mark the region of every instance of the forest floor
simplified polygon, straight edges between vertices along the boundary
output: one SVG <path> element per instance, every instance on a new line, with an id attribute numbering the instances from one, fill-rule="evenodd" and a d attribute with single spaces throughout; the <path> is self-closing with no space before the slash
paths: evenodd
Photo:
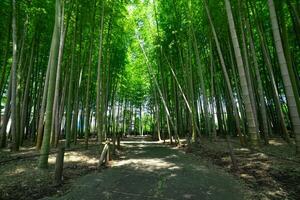
<path id="1" fill-rule="evenodd" d="M 241 148 L 236 138 L 231 140 L 238 163 L 239 168 L 236 172 L 231 168 L 231 164 L 228 154 L 226 142 L 222 139 L 212 142 L 203 138 L 200 145 L 194 145 L 190 154 L 185 152 L 185 147 L 177 148 L 157 142 L 134 140 L 134 138 L 127 138 L 122 144 L 122 149 L 118 153 L 118 159 L 110 163 L 112 167 L 99 173 L 97 169 L 99 154 L 98 148 L 92 140 L 89 150 L 84 150 L 83 140 L 78 145 L 65 153 L 64 178 L 64 184 L 60 186 L 53 185 L 54 167 L 56 151 L 49 156 L 49 170 L 37 170 L 38 152 L 29 144 L 21 148 L 20 152 L 12 153 L 8 149 L 0 150 L 0 199 L 7 200 L 17 199 L 24 200 L 38 199 L 48 196 L 63 197 L 60 199 L 76 199 L 88 195 L 99 195 L 107 199 L 141 199 L 141 195 L 146 197 L 142 199 L 198 199 L 199 195 L 203 199 L 242 199 L 242 195 L 246 195 L 245 199 L 272 200 L 287 199 L 296 200 L 300 195 L 300 160 L 295 156 L 294 145 L 288 145 L 280 139 L 272 139 L 269 144 L 254 152 L 246 148 Z M 94 190 L 87 193 L 86 189 L 91 187 L 97 188 L 98 193 Z M 225 195 L 234 195 L 234 197 Z"/>
<path id="2" fill-rule="evenodd" d="M 247 184 L 255 192 L 252 198 L 254 199 L 267 200 L 281 200 L 285 199 L 292 200 L 298 200 L 300 196 L 300 159 L 295 154 L 295 145 L 291 144 L 289 145 L 280 138 L 274 138 L 270 140 L 270 144 L 266 146 L 262 145 L 260 149 L 254 151 L 247 148 L 241 148 L 237 139 L 232 139 L 230 140 L 233 147 L 238 166 L 238 170 L 233 170 L 229 156 L 227 142 L 223 139 L 219 139 L 214 142 L 204 138 L 200 145 L 194 145 L 191 152 L 202 159 L 208 160 L 214 164 L 221 167 Z"/>
<path id="3" fill-rule="evenodd" d="M 85 150 L 84 141 L 79 140 L 77 145 L 66 151 L 64 161 L 64 167 L 63 176 L 64 182 L 63 186 L 58 186 L 54 184 L 54 170 L 55 166 L 56 150 L 52 151 L 49 156 L 49 166 L 47 170 L 40 170 L 37 168 L 38 156 L 39 152 L 30 144 L 26 144 L 21 148 L 19 152 L 11 152 L 7 149 L 0 150 L 0 200 L 35 200 L 50 195 L 65 193 L 69 188 L 72 182 L 78 177 L 97 171 L 97 167 L 99 156 L 98 146 L 92 140 L 88 150 Z"/>
<path id="4" fill-rule="evenodd" d="M 174 147 L 166 146 L 161 143 L 141 140 L 130 140 L 122 143 L 123 150 L 119 160 L 111 162 L 111 167 L 101 173 L 95 173 L 79 178 L 73 185 L 70 191 L 65 195 L 60 197 L 46 198 L 47 199 L 68 199 L 72 200 L 113 199 L 111 200 L 122 199 L 138 200 L 145 199 L 158 199 L 179 200 L 188 199 L 192 200 L 207 199 L 224 199 L 237 200 L 248 199 L 249 192 L 242 182 L 238 180 L 228 173 L 208 162 L 197 159 L 194 155 L 185 153 Z"/>

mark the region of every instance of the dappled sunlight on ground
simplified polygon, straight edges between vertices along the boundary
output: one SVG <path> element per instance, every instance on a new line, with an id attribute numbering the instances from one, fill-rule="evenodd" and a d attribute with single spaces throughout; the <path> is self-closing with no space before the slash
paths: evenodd
<path id="1" fill-rule="evenodd" d="M 271 139 L 270 141 L 269 139 L 269 144 L 271 145 L 278 146 L 282 146 L 286 144 L 282 141 L 277 140 L 273 139 Z"/>
<path id="2" fill-rule="evenodd" d="M 68 164 L 69 163 L 76 163 L 74 162 L 83 163 L 92 164 L 96 164 L 98 163 L 98 159 L 96 157 L 85 155 L 84 153 L 80 152 L 66 152 L 64 158 L 64 163 Z M 54 155 L 50 155 L 48 161 L 49 163 L 53 163 L 54 164 L 56 160 L 56 156 Z"/>
<path id="3" fill-rule="evenodd" d="M 126 140 L 121 142 L 123 143 L 121 144 L 126 144 L 124 145 L 131 144 L 136 144 L 140 145 L 145 144 L 156 144 L 159 142 L 155 141 L 145 141 L 147 140 L 139 141 L 130 141 Z"/>
<path id="4" fill-rule="evenodd" d="M 173 200 L 192 199 L 196 200 L 201 199 L 219 199 L 242 200 L 248 193 L 245 186 L 231 176 L 220 169 L 199 159 L 191 154 L 185 153 L 175 148 L 164 145 L 160 142 L 151 142 L 143 140 L 144 138 L 140 137 L 141 142 L 134 139 L 129 142 L 127 137 L 121 144 L 122 152 L 121 150 L 120 160 L 115 160 L 110 163 L 111 168 L 100 173 L 91 174 L 78 179 L 69 193 L 58 199 L 99 199 L 100 196 L 104 199 L 129 199 L 134 200 L 149 199 L 164 199 Z"/>
<path id="5" fill-rule="evenodd" d="M 174 154 L 164 157 L 167 159 L 178 158 L 178 155 Z"/>
<path id="6" fill-rule="evenodd" d="M 129 166 L 137 170 L 152 172 L 157 171 L 155 170 L 167 169 L 171 170 L 180 169 L 180 167 L 176 166 L 176 164 L 169 162 L 164 161 L 163 159 L 153 158 L 151 159 L 133 159 L 123 160 L 116 162 L 111 165 L 114 167 L 124 167 Z"/>
<path id="7" fill-rule="evenodd" d="M 136 155 L 145 153 L 145 151 L 139 150 L 138 150 L 131 151 L 133 152 L 131 153 Z"/>
<path id="8" fill-rule="evenodd" d="M 10 152 L 9 149 L 4 149 L 0 150 L 0 161 L 3 161 L 0 165 L 0 199 L 39 199 L 47 195 L 64 192 L 69 188 L 68 184 L 58 188 L 54 184 L 54 172 L 56 157 L 56 149 L 52 149 L 49 156 L 49 165 L 48 169 L 42 170 L 38 169 L 37 167 L 39 156 L 39 151 L 35 150 L 34 146 L 25 145 L 27 146 L 20 148 L 20 152 Z M 74 149 L 70 149 L 65 152 L 63 176 L 64 183 L 70 183 L 75 178 L 97 170 L 97 166 L 99 157 L 98 150 L 98 146 L 90 146 L 88 150 L 84 150 L 84 143 L 81 147 L 79 143 Z"/>
<path id="9" fill-rule="evenodd" d="M 132 199 L 136 200 L 147 194 L 147 199 L 154 199 L 164 197 L 172 197 L 172 199 L 197 199 L 198 196 L 209 197 L 227 191 L 228 197 L 236 191 L 243 191 L 241 183 L 237 181 L 214 164 L 220 165 L 222 169 L 226 169 L 234 174 L 250 186 L 257 198 L 245 198 L 249 199 L 288 199 L 290 190 L 288 187 L 294 187 L 299 173 L 298 163 L 288 161 L 294 157 L 293 144 L 288 145 L 283 141 L 276 139 L 271 144 L 256 151 L 246 148 L 242 148 L 232 140 L 235 155 L 238 163 L 239 169 L 233 172 L 226 142 L 220 140 L 216 143 L 207 142 L 193 148 L 191 153 L 184 152 L 184 148 L 166 145 L 161 141 L 148 141 L 148 137 L 141 137 L 137 140 L 130 137 L 121 142 L 121 149 L 116 150 L 118 159 L 109 163 L 112 168 L 96 174 L 99 157 L 98 147 L 78 151 L 70 149 L 65 152 L 64 163 L 64 182 L 71 182 L 76 177 L 91 173 L 82 184 L 74 184 L 83 189 L 81 198 L 86 200 L 85 195 L 86 191 L 96 199 L 101 195 L 105 195 L 110 199 L 116 199 L 113 197 L 123 197 L 120 199 Z M 20 155 L 29 158 L 8 163 L 0 167 L 0 190 L 7 191 L 7 195 L 12 195 L 17 190 L 26 190 L 30 196 L 34 193 L 39 198 L 45 188 L 55 194 L 57 188 L 48 186 L 53 184 L 54 168 L 56 157 L 56 153 L 49 155 L 49 170 L 37 170 L 38 157 L 29 157 L 38 153 L 33 147 L 21 149 Z M 1 159 L 18 158 L 17 154 L 3 150 L 2 155 L 8 156 Z M 78 191 L 76 188 L 72 199 L 77 199 Z M 209 162 L 202 160 L 206 157 L 210 158 Z M 277 159 L 274 155 L 279 156 L 285 160 Z M 97 196 L 95 188 L 99 190 Z M 281 184 L 286 181 L 286 185 Z M 111 185 L 107 186 L 108 181 Z"/>
<path id="10" fill-rule="evenodd" d="M 167 140 L 162 140 L 156 142 L 158 143 L 165 143 L 170 144 L 171 143 L 170 139 L 165 139 Z M 186 139 L 180 139 L 180 141 L 179 139 L 180 143 L 186 143 Z M 175 140 L 173 138 L 173 144 Z"/>
<path id="11" fill-rule="evenodd" d="M 219 138 L 214 142 L 209 141 L 209 139 L 204 139 L 200 145 L 193 145 L 192 152 L 200 158 L 204 158 L 225 169 L 230 173 L 234 174 L 246 183 L 255 191 L 253 199 L 272 199 L 276 200 L 287 199 L 298 199 L 294 196 L 299 196 L 300 189 L 299 182 L 299 167 L 300 159 L 296 157 L 295 150 L 295 143 L 287 144 L 282 138 L 272 138 L 270 141 L 270 145 L 265 145 L 261 144 L 260 148 L 256 149 L 241 147 L 238 138 L 230 138 L 230 141 L 234 150 L 234 154 L 236 158 L 238 169 L 236 170 L 233 169 L 231 160 L 229 156 L 227 141 L 223 138 Z"/>
<path id="12" fill-rule="evenodd" d="M 194 170 L 192 171 L 197 171 L 202 173 L 205 174 L 210 172 L 208 167 L 206 166 L 208 165 L 195 165 L 191 164 L 190 167 Z M 211 168 L 214 168 L 212 165 Z"/>
<path id="13" fill-rule="evenodd" d="M 250 152 L 250 149 L 246 148 L 235 148 L 234 150 L 242 152 Z"/>
<path id="14" fill-rule="evenodd" d="M 27 169 L 23 167 L 19 167 L 18 165 L 18 167 L 8 170 L 3 173 L 4 176 L 15 176 L 20 174 L 28 170 L 29 169 Z"/>

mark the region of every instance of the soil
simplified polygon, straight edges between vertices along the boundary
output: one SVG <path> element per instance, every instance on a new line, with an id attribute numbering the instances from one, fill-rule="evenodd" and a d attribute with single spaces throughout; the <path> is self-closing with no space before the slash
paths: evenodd
<path id="1" fill-rule="evenodd" d="M 62 195 L 69 189 L 75 179 L 75 178 L 98 171 L 97 168 L 99 154 L 98 148 L 92 140 L 89 150 L 85 150 L 83 143 L 83 141 L 79 141 L 78 145 L 66 151 L 64 160 L 63 185 L 58 185 L 54 184 L 54 166 L 56 153 L 54 150 L 49 156 L 49 165 L 48 169 L 44 170 L 37 169 L 38 153 L 30 143 L 21 148 L 19 152 L 13 153 L 6 149 L 0 151 L 0 200 L 34 200 L 53 195 Z"/>
<path id="2" fill-rule="evenodd" d="M 228 152 L 227 143 L 222 138 L 214 142 L 207 140 L 202 141 L 201 145 L 194 145 L 191 152 L 202 159 L 206 159 L 223 168 L 243 181 L 255 192 L 253 198 L 254 199 L 269 200 L 280 200 L 285 199 L 294 200 L 298 200 L 300 196 L 300 161 L 295 154 L 295 146 L 286 144 L 285 142 L 278 138 L 271 140 L 269 146 L 263 146 L 258 150 L 251 150 L 247 148 L 241 148 L 237 140 L 230 140 L 234 148 L 234 154 L 236 158 L 238 166 L 237 170 L 233 170 Z"/>

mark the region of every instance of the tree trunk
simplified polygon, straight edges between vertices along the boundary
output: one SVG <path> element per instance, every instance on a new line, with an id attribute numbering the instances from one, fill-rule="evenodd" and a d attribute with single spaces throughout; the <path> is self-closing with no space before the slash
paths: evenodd
<path id="1" fill-rule="evenodd" d="M 62 0 L 61 10 L 62 14 L 61 15 L 61 21 L 59 22 L 61 27 L 60 28 L 60 36 L 58 57 L 57 66 L 56 76 L 55 91 L 54 96 L 52 121 L 51 136 L 51 145 L 53 146 L 55 145 L 57 136 L 56 136 L 58 133 L 56 127 L 58 126 L 57 122 L 58 123 L 60 124 L 61 122 L 56 120 L 57 116 L 58 118 L 59 106 L 59 99 L 61 72 L 62 71 L 61 69 L 63 54 L 64 51 L 65 37 L 67 31 L 68 25 L 66 26 L 64 26 L 64 3 Z"/>
<path id="2" fill-rule="evenodd" d="M 55 23 L 54 27 L 51 46 L 49 59 L 49 63 L 48 68 L 50 68 L 49 83 L 47 99 L 46 110 L 45 122 L 44 135 L 40 153 L 41 154 L 39 160 L 38 167 L 42 169 L 47 168 L 48 166 L 48 159 L 50 148 L 50 141 L 52 122 L 52 118 L 53 106 L 55 87 L 57 63 L 59 44 L 60 39 L 61 19 L 62 15 L 61 10 L 61 0 L 56 0 L 56 1 Z"/>
<path id="3" fill-rule="evenodd" d="M 288 105 L 290 115 L 294 133 L 295 134 L 296 148 L 297 153 L 299 156 L 300 150 L 300 120 L 299 109 L 300 111 L 299 105 L 300 107 L 299 100 L 299 94 L 295 84 L 294 75 L 292 72 L 291 66 L 288 66 L 287 63 L 284 53 L 283 45 L 282 45 L 279 27 L 278 24 L 277 17 L 273 0 L 268 0 L 268 4 L 270 13 L 270 17 L 272 25 L 272 30 L 275 43 L 276 50 L 282 76 Z"/>
<path id="4" fill-rule="evenodd" d="M 44 82 L 43 94 L 42 98 L 42 102 L 40 108 L 39 117 L 37 135 L 36 149 L 39 150 L 40 150 L 42 143 L 43 138 L 44 122 L 45 111 L 46 107 L 47 95 L 48 87 L 49 83 L 50 69 L 51 68 L 47 67 L 46 76 Z M 49 61 L 48 64 L 49 66 Z"/>
<path id="5" fill-rule="evenodd" d="M 229 24 L 232 41 L 235 53 L 236 60 L 238 68 L 242 93 L 242 98 L 245 105 L 246 113 L 246 118 L 248 129 L 248 131 L 250 135 L 251 142 L 254 148 L 258 147 L 259 144 L 258 141 L 257 126 L 255 122 L 254 114 L 250 97 L 248 84 L 244 67 L 244 64 L 242 59 L 240 47 L 235 27 L 234 20 L 231 7 L 230 2 L 229 0 L 225 0 L 226 10 Z"/>
<path id="6" fill-rule="evenodd" d="M 221 64 L 222 69 L 226 84 L 229 94 L 233 108 L 233 109 L 235 120 L 237 131 L 237 133 L 239 137 L 241 145 L 244 146 L 245 144 L 245 139 L 243 135 L 242 134 L 240 127 L 240 120 L 238 111 L 233 94 L 232 86 L 231 85 L 227 70 L 224 59 L 219 42 L 219 40 L 217 36 L 213 22 L 211 18 L 210 12 L 207 3 L 207 1 L 206 0 L 204 1 L 206 10 L 209 20 L 212 30 L 214 39 L 216 44 L 217 50 Z M 219 116 L 219 126 L 221 125 L 222 127 L 222 123 L 220 123 L 221 116 Z M 219 104 L 220 106 L 220 103 L 216 103 Z"/>
<path id="7" fill-rule="evenodd" d="M 262 120 L 262 132 L 264 136 L 264 140 L 265 144 L 268 144 L 269 142 L 269 135 L 268 116 L 266 108 L 266 104 L 264 95 L 264 91 L 261 77 L 258 64 L 255 48 L 252 33 L 248 22 L 245 23 L 247 23 L 248 31 L 250 31 L 250 46 L 252 57 L 253 59 L 255 72 L 257 83 L 258 88 L 257 89 L 259 97 L 259 104 Z"/>
<path id="8" fill-rule="evenodd" d="M 67 104 L 66 109 L 66 130 L 65 128 L 66 136 L 66 148 L 70 148 L 72 137 L 72 126 L 73 108 L 73 102 L 77 100 L 75 99 L 74 98 L 74 80 L 76 76 L 75 71 L 75 63 L 76 51 L 77 33 L 76 35 L 77 29 L 77 22 L 78 18 L 76 14 L 76 20 L 73 34 L 72 49 L 71 61 L 70 70 L 70 76 L 68 88 Z"/>
<path id="9" fill-rule="evenodd" d="M 103 123 L 102 125 L 103 120 L 102 107 L 102 97 L 103 99 L 101 92 L 102 87 L 101 83 L 101 79 L 102 69 L 101 71 L 102 65 L 102 55 L 104 27 L 104 0 L 102 2 L 102 8 L 100 25 L 99 44 L 98 60 L 97 77 L 97 83 L 96 92 L 97 96 L 96 103 L 96 111 L 97 129 L 98 143 L 101 145 L 103 137 L 103 132 L 102 134 L 103 128 Z"/>
<path id="10" fill-rule="evenodd" d="M 13 51 L 12 66 L 11 70 L 12 76 L 11 75 L 12 83 L 11 98 L 11 102 L 7 102 L 8 104 L 11 103 L 11 124 L 12 144 L 12 150 L 14 151 L 18 151 L 19 149 L 19 145 L 17 127 L 17 107 L 16 103 L 17 99 L 17 36 L 16 17 L 16 0 L 12 0 L 13 11 L 12 18 L 12 31 L 13 47 Z"/>

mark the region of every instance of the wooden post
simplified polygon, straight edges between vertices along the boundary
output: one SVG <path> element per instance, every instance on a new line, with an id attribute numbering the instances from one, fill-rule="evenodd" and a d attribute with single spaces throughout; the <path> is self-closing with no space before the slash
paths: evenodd
<path id="1" fill-rule="evenodd" d="M 59 185 L 62 183 L 63 167 L 64 161 L 64 157 L 65 147 L 60 145 L 59 150 L 57 154 L 55 168 L 55 182 L 58 186 Z"/>
<path id="2" fill-rule="evenodd" d="M 99 163 L 99 167 L 101 167 L 107 156 L 107 154 L 109 147 L 109 142 L 107 142 L 104 147 L 102 152 L 100 156 Z"/>
<path id="3" fill-rule="evenodd" d="M 120 149 L 120 143 L 121 137 L 119 133 L 117 136 L 117 148 Z"/>
<path id="4" fill-rule="evenodd" d="M 105 166 L 107 166 L 109 162 L 110 158 L 110 150 L 109 143 L 107 144 L 108 146 L 106 156 L 105 162 Z"/>

